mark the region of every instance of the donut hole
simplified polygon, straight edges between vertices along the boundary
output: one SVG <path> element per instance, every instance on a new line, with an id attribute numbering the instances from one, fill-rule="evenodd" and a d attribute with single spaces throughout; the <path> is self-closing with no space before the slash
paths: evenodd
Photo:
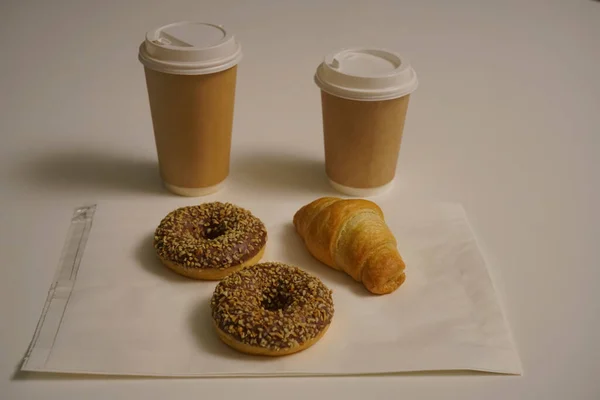
<path id="1" fill-rule="evenodd" d="M 292 296 L 289 292 L 288 288 L 284 285 L 278 285 L 268 288 L 263 291 L 263 295 L 262 306 L 265 310 L 272 311 L 284 310 L 291 305 L 293 301 Z"/>
<path id="2" fill-rule="evenodd" d="M 202 233 L 202 237 L 206 239 L 211 240 L 215 239 L 225 234 L 227 230 L 223 225 L 217 224 L 213 224 L 215 225 L 210 225 L 207 227 L 205 227 Z"/>

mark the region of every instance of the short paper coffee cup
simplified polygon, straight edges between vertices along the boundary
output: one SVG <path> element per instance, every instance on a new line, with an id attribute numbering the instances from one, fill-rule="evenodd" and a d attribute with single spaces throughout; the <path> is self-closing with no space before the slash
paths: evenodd
<path id="1" fill-rule="evenodd" d="M 344 194 L 363 197 L 381 194 L 391 188 L 396 174 L 396 169 L 410 94 L 418 87 L 417 75 L 408 61 L 400 57 L 397 53 L 381 49 L 356 48 L 341 50 L 328 55 L 316 70 L 315 81 L 321 91 L 326 172 L 333 187 Z"/>

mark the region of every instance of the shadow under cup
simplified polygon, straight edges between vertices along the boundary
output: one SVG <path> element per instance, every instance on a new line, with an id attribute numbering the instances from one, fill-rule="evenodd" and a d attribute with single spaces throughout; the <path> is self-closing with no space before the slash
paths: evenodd
<path id="1" fill-rule="evenodd" d="M 211 193 L 218 190 L 229 174 L 231 140 L 233 121 L 237 65 L 226 70 L 211 74 L 195 75 L 176 75 L 145 68 L 146 79 L 161 177 L 169 190 L 180 195 L 197 196 Z"/>

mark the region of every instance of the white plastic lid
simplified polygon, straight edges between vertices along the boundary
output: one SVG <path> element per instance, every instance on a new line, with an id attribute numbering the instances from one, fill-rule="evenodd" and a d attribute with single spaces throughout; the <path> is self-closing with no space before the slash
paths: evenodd
<path id="1" fill-rule="evenodd" d="M 138 58 L 147 68 L 172 74 L 191 75 L 209 74 L 225 70 L 238 64 L 242 56 L 241 47 L 232 34 L 227 32 L 222 26 L 212 24 L 186 21 L 166 25 L 147 33 L 145 41 L 140 45 Z"/>
<path id="2" fill-rule="evenodd" d="M 380 49 L 354 48 L 335 52 L 327 56 L 317 69 L 315 76 L 315 82 L 322 90 L 335 96 L 350 99 L 369 101 L 385 100 L 402 97 L 414 91 L 418 85 L 417 76 L 407 60 L 402 59 L 399 55 L 393 52 Z"/>

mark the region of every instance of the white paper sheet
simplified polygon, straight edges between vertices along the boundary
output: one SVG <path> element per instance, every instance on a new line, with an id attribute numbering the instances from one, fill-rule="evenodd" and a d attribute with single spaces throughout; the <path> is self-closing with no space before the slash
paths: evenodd
<path id="1" fill-rule="evenodd" d="M 63 313 L 48 316 L 41 325 L 54 323 L 59 329 L 33 345 L 21 369 L 30 371 L 159 376 L 219 376 L 365 374 L 436 370 L 478 370 L 503 373 L 521 374 L 521 365 L 479 249 L 460 205 L 396 201 L 378 201 L 395 236 L 407 265 L 405 284 L 391 295 L 373 296 L 347 275 L 324 266 L 310 256 L 290 222 L 296 210 L 311 199 L 279 199 L 275 202 L 255 200 L 250 197 L 233 199 L 219 195 L 209 199 L 234 202 L 251 210 L 265 222 L 270 235 L 264 260 L 276 260 L 299 266 L 321 278 L 334 292 L 335 316 L 326 337 L 306 351 L 285 357 L 265 358 L 240 354 L 220 342 L 210 322 L 209 301 L 216 282 L 194 281 L 177 275 L 160 264 L 152 247 L 153 231 L 163 216 L 176 207 L 195 203 L 189 199 L 146 202 L 107 202 L 98 204 L 85 252 L 75 281 L 56 290 L 51 301 L 58 310 L 66 304 Z"/>

